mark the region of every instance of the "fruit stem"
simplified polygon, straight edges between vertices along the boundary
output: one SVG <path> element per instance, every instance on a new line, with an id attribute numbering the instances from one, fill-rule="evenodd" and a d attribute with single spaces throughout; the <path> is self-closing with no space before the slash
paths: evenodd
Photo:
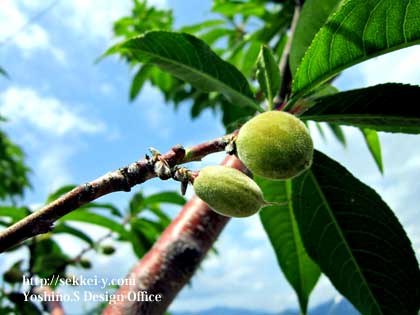
<path id="1" fill-rule="evenodd" d="M 272 206 L 284 206 L 288 205 L 289 201 L 281 202 L 269 202 L 264 200 L 264 204 L 263 207 Z"/>

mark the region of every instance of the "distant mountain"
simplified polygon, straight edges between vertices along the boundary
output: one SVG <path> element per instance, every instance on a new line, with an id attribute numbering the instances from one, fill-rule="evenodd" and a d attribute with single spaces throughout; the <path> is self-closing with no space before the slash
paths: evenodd
<path id="1" fill-rule="evenodd" d="M 171 312 L 171 314 L 176 315 L 274 315 L 273 313 L 269 313 L 265 311 L 252 310 L 239 308 L 221 307 L 216 307 L 205 310 L 193 312 L 191 311 Z M 292 314 L 290 315 L 294 315 L 296 314 Z"/>
<path id="2" fill-rule="evenodd" d="M 353 305 L 343 298 L 337 298 L 337 299 L 330 301 L 319 306 L 313 309 L 310 313 L 310 315 L 359 315 L 359 313 L 353 306 Z"/>
<path id="3" fill-rule="evenodd" d="M 171 312 L 171 314 L 176 315 L 299 315 L 299 310 L 288 310 L 278 313 L 269 312 L 258 310 L 254 310 L 238 308 L 222 307 L 215 307 L 210 309 L 199 311 L 187 311 Z M 346 300 L 342 298 L 337 298 L 337 299 L 328 301 L 313 308 L 309 311 L 309 315 L 359 315 L 355 308 Z"/>

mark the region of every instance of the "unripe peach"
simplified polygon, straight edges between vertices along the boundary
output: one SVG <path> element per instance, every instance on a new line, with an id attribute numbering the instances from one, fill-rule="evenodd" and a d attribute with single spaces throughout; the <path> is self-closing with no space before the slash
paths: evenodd
<path id="1" fill-rule="evenodd" d="M 255 174 L 264 178 L 281 180 L 295 177 L 310 167 L 312 162 L 313 150 L 313 143 L 309 133 L 305 125 L 296 117 L 288 113 L 279 111 L 270 111 L 261 114 L 253 118 L 242 126 L 237 137 L 236 144 L 238 156 L 243 163 Z"/>
<path id="2" fill-rule="evenodd" d="M 106 255 L 112 255 L 115 251 L 115 247 L 114 247 L 110 245 L 104 245 L 102 248 L 102 253 Z"/>
<path id="3" fill-rule="evenodd" d="M 199 175 L 195 178 L 193 186 L 198 197 L 208 204 L 213 210 L 222 215 L 233 217 L 246 217 L 255 214 L 260 208 L 266 204 L 263 198 L 263 193 L 257 184 L 250 178 L 238 170 L 224 166 L 208 166 L 199 171 Z"/>

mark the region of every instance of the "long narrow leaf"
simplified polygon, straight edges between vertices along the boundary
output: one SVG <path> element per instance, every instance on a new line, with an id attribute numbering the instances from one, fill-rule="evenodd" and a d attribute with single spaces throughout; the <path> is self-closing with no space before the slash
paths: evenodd
<path id="1" fill-rule="evenodd" d="M 372 156 L 380 172 L 383 174 L 384 171 L 382 159 L 381 146 L 380 142 L 379 137 L 376 131 L 371 129 L 363 128 L 364 129 L 360 129 L 364 137 L 365 141 Z"/>
<path id="2" fill-rule="evenodd" d="M 258 110 L 262 110 L 254 100 L 252 91 L 246 79 L 239 70 L 232 65 L 224 61 L 216 54 L 211 49 L 205 42 L 191 35 L 184 33 L 178 33 L 162 31 L 153 31 L 143 35 L 129 40 L 113 47 L 105 55 L 122 51 L 129 54 L 138 61 L 146 63 L 153 63 L 157 65 L 162 69 L 183 80 L 188 82 L 195 87 L 206 92 L 211 92 L 216 91 L 221 93 L 233 104 L 239 106 L 248 106 Z"/>
<path id="3" fill-rule="evenodd" d="M 304 248 L 294 214 L 292 200 L 292 190 L 291 181 L 272 181 L 260 178 L 255 179 L 263 191 L 266 201 L 275 202 L 285 205 L 275 205 L 265 208 L 260 211 L 260 219 L 268 236 L 276 254 L 277 260 L 285 276 L 294 289 L 297 294 L 302 314 L 306 314 L 309 297 L 321 274 L 318 266 L 309 257 Z"/>
<path id="4" fill-rule="evenodd" d="M 304 174 L 293 180 L 293 202 L 295 214 L 306 250 L 312 259 L 319 264 L 323 273 L 327 275 L 335 287 L 364 315 L 416 315 L 420 307 L 420 275 L 419 266 L 407 235 L 392 211 L 375 191 L 355 178 L 341 165 L 319 152 L 315 152 L 312 168 Z"/>
<path id="5" fill-rule="evenodd" d="M 293 93 L 298 96 L 304 94 L 317 85 L 327 80 L 346 68 L 376 56 L 420 43 L 420 0 L 344 0 L 327 22 L 316 35 L 305 55 L 296 73 L 293 83 Z M 392 65 L 388 66 L 392 69 Z"/>
<path id="6" fill-rule="evenodd" d="M 327 96 L 314 100 L 314 103 L 309 105 L 309 109 L 301 115 L 302 120 L 309 120 L 354 126 L 364 128 L 368 128 L 379 131 L 413 133 L 420 133 L 420 108 L 412 103 L 415 100 L 420 99 L 420 87 L 401 84 L 390 83 L 366 88 L 343 92 Z"/>
<path id="7" fill-rule="evenodd" d="M 290 54 L 290 67 L 293 75 L 295 73 L 304 55 L 314 38 L 316 34 L 325 23 L 330 15 L 341 1 L 342 0 L 325 0 L 321 1 L 317 0 L 306 0 L 302 9 L 295 32 L 294 31 Z"/>

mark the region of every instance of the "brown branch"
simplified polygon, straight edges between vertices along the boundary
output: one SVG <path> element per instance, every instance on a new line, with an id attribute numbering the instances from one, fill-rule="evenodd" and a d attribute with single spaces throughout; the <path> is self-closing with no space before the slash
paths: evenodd
<path id="1" fill-rule="evenodd" d="M 282 79 L 280 89 L 278 96 L 275 101 L 275 109 L 282 109 L 291 93 L 292 75 L 290 68 L 289 59 L 291 46 L 294 32 L 295 32 L 300 15 L 304 0 L 296 0 L 295 10 L 294 13 L 290 29 L 290 36 L 283 51 L 281 61 L 280 59 L 279 67 Z"/>
<path id="2" fill-rule="evenodd" d="M 93 181 L 77 187 L 46 206 L 24 218 L 1 232 L 0 233 L 0 253 L 15 245 L 34 236 L 48 232 L 53 229 L 53 223 L 60 218 L 83 205 L 92 201 L 104 195 L 118 191 L 130 191 L 131 187 L 144 182 L 152 178 L 157 177 L 155 170 L 155 161 L 146 157 L 145 159 L 137 161 L 125 167 L 106 174 Z M 169 151 L 159 157 L 159 160 L 165 160 L 170 167 L 193 161 L 197 161 L 209 154 L 222 151 L 231 140 L 235 133 L 233 133 L 192 147 L 186 150 L 180 145 L 175 146 Z"/>
<path id="3" fill-rule="evenodd" d="M 177 217 L 164 232 L 152 248 L 132 270 L 126 278 L 134 280 L 134 284 L 120 287 L 116 294 L 116 300 L 104 310 L 103 315 L 132 315 L 136 314 L 147 315 L 160 315 L 164 313 L 177 294 L 190 279 L 230 218 L 221 216 L 212 211 L 206 204 L 197 197 L 193 197 L 184 207 Z M 242 163 L 234 155 L 226 158 L 222 164 L 246 171 Z M 292 36 L 296 26 L 304 0 L 297 0 L 291 30 Z M 161 302 L 153 302 L 141 300 L 141 292 L 149 294 L 159 294 L 163 297 Z M 280 66 L 284 77 L 285 71 L 291 72 L 288 62 L 291 40 L 289 41 L 284 60 Z M 283 79 L 284 88 L 286 91 L 280 104 L 283 103 L 289 92 L 290 94 L 291 75 Z M 130 300 L 133 296 L 138 298 L 134 301 Z"/>
<path id="4" fill-rule="evenodd" d="M 126 279 L 133 279 L 135 284 L 121 286 L 116 295 L 117 299 L 104 310 L 103 315 L 132 315 L 136 314 L 147 315 L 162 315 L 180 290 L 190 279 L 228 221 L 228 217 L 222 216 L 211 210 L 207 205 L 197 197 L 193 197 L 183 208 L 176 218 L 167 228 L 152 248 L 136 266 L 130 272 Z M 222 164 L 247 172 L 243 164 L 235 156 L 228 156 Z M 160 294 L 163 299 L 159 302 L 141 301 L 141 292 L 155 295 Z M 138 297 L 133 301 L 133 296 Z"/>

